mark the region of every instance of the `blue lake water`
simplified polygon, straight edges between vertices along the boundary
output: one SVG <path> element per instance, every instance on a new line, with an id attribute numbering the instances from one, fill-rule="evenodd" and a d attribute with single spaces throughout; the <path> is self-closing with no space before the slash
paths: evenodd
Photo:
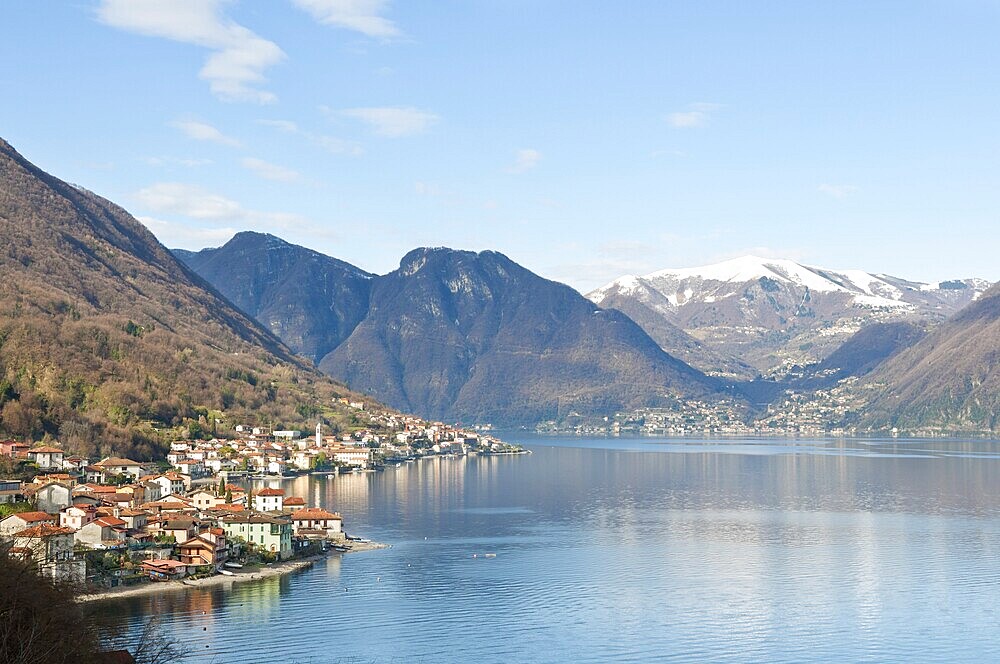
<path id="1" fill-rule="evenodd" d="M 392 549 L 332 557 L 303 572 L 227 588 L 190 589 L 100 604 L 100 610 L 122 624 L 137 625 L 149 614 L 159 614 L 164 630 L 189 653 L 188 662 L 413 662 L 878 661 L 1000 661 L 1000 443 L 986 441 L 724 440 L 542 438 L 507 434 L 535 452 L 525 456 L 423 460 L 375 474 L 300 478 L 282 483 L 289 493 L 343 513 L 348 531 L 392 544 Z"/>

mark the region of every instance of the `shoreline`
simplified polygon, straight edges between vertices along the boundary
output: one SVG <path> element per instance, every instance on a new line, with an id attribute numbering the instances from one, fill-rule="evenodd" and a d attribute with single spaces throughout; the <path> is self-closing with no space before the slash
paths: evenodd
<path id="1" fill-rule="evenodd" d="M 85 603 L 158 594 L 164 591 L 172 592 L 189 589 L 224 586 L 236 583 L 247 583 L 280 576 L 311 567 L 317 562 L 335 554 L 348 554 L 390 548 L 391 545 L 374 542 L 366 543 L 354 542 L 352 548 L 345 552 L 338 552 L 331 549 L 324 553 L 301 559 L 284 561 L 250 571 L 228 570 L 233 572 L 233 576 L 219 574 L 195 580 L 185 579 L 160 582 L 147 582 L 130 586 L 121 586 L 78 595 L 74 600 L 79 603 Z"/>
<path id="2" fill-rule="evenodd" d="M 684 433 L 670 432 L 645 432 L 631 431 L 618 433 L 606 432 L 578 432 L 574 430 L 546 430 L 544 431 L 528 431 L 522 432 L 540 439 L 552 437 L 597 438 L 620 439 L 660 438 L 715 441 L 722 440 L 767 439 L 785 440 L 818 439 L 846 439 L 881 442 L 894 441 L 965 441 L 972 442 L 985 441 L 989 442 L 1000 441 L 1000 435 L 987 433 L 919 434 L 901 433 L 894 435 L 890 433 L 878 434 L 874 433 L 792 432 L 766 432 L 760 431 L 740 433 L 732 432 L 688 432 Z"/>

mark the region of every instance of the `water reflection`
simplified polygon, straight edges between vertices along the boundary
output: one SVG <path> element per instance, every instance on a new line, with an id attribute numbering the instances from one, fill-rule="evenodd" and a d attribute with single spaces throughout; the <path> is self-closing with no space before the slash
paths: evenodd
<path id="1" fill-rule="evenodd" d="M 122 623 L 155 611 L 191 648 L 193 661 L 582 661 L 717 660 L 740 661 L 982 660 L 1000 658 L 1000 633 L 995 612 L 1000 584 L 1000 451 L 996 443 L 959 441 L 710 441 L 590 440 L 524 439 L 536 451 L 532 456 L 424 460 L 373 474 L 303 477 L 280 484 L 290 493 L 343 513 L 348 530 L 394 544 L 391 550 L 334 557 L 307 571 L 262 582 L 131 599 L 110 609 Z"/>

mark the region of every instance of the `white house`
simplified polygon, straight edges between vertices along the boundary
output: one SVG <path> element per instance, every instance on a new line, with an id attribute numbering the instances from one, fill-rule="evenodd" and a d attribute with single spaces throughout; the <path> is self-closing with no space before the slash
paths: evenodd
<path id="1" fill-rule="evenodd" d="M 35 561 L 41 574 L 50 578 L 79 582 L 84 582 L 86 563 L 82 560 L 74 560 L 73 555 L 74 536 L 72 530 L 46 523 L 30 527 L 14 534 L 12 553 L 21 555 Z"/>
<path id="2" fill-rule="evenodd" d="M 28 459 L 37 465 L 41 470 L 58 470 L 63 468 L 64 454 L 63 450 L 50 446 L 39 446 L 28 450 Z"/>
<path id="3" fill-rule="evenodd" d="M 114 478 L 119 475 L 127 475 L 137 479 L 143 476 L 145 473 L 143 465 L 139 462 L 125 458 L 109 457 L 94 464 L 94 467 L 99 468 L 106 479 Z"/>
<path id="4" fill-rule="evenodd" d="M 74 505 L 67 508 L 59 514 L 59 524 L 60 526 L 78 530 L 87 524 L 96 519 L 96 508 L 92 506 Z"/>
<path id="5" fill-rule="evenodd" d="M 257 491 L 253 496 L 253 500 L 252 509 L 262 512 L 275 512 L 283 510 L 283 501 L 285 493 L 282 489 L 267 488 Z"/>
<path id="6" fill-rule="evenodd" d="M 315 535 L 330 539 L 340 539 L 343 533 L 342 524 L 342 516 L 338 513 L 332 513 L 320 508 L 305 508 L 292 513 L 291 517 L 296 535 L 310 536 Z"/>
<path id="7" fill-rule="evenodd" d="M 110 548 L 119 545 L 125 541 L 127 526 L 124 520 L 113 517 L 101 517 L 85 525 L 74 533 L 75 542 L 96 549 Z"/>
<path id="8" fill-rule="evenodd" d="M 0 535 L 6 536 L 10 536 L 29 527 L 45 524 L 56 526 L 57 522 L 57 517 L 52 514 L 37 511 L 35 512 L 24 512 L 10 515 L 0 521 Z"/>
<path id="9" fill-rule="evenodd" d="M 225 505 L 225 498 L 219 496 L 213 491 L 202 489 L 191 493 L 188 497 L 194 506 L 200 510 L 206 510 L 211 509 L 219 505 Z"/>
<path id="10" fill-rule="evenodd" d="M 132 532 L 145 530 L 148 522 L 149 513 L 143 510 L 129 509 L 119 511 L 119 518 L 125 522 L 128 531 Z"/>
<path id="11" fill-rule="evenodd" d="M 173 464 L 180 474 L 193 478 L 203 477 L 206 473 L 205 465 L 202 461 L 193 459 L 184 459 Z"/>
<path id="12" fill-rule="evenodd" d="M 352 447 L 340 447 L 328 448 L 333 460 L 339 463 L 354 467 L 365 468 L 369 466 L 373 460 L 373 450 L 361 447 L 356 448 Z"/>
<path id="13" fill-rule="evenodd" d="M 231 472 L 237 470 L 239 466 L 239 464 L 231 459 L 222 458 L 217 456 L 216 457 L 207 459 L 204 463 L 207 470 L 216 475 L 222 472 Z"/>
<path id="14" fill-rule="evenodd" d="M 71 495 L 72 489 L 68 486 L 59 482 L 51 482 L 36 490 L 34 494 L 37 510 L 54 514 L 59 512 L 72 504 Z"/>

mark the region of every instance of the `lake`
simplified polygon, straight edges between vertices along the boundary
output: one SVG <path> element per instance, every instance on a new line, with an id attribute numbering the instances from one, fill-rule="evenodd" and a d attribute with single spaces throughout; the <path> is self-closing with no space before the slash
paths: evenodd
<path id="1" fill-rule="evenodd" d="M 538 437 L 507 433 L 504 439 L 530 447 L 533 455 L 422 460 L 370 474 L 306 477 L 272 484 L 344 515 L 347 531 L 393 545 L 391 549 L 330 557 L 307 570 L 230 589 L 189 589 L 100 605 L 116 622 L 135 626 L 155 612 L 164 630 L 189 653 L 188 662 L 436 662 L 857 661 L 1000 661 L 1000 444 L 991 441 L 709 440 Z"/>

